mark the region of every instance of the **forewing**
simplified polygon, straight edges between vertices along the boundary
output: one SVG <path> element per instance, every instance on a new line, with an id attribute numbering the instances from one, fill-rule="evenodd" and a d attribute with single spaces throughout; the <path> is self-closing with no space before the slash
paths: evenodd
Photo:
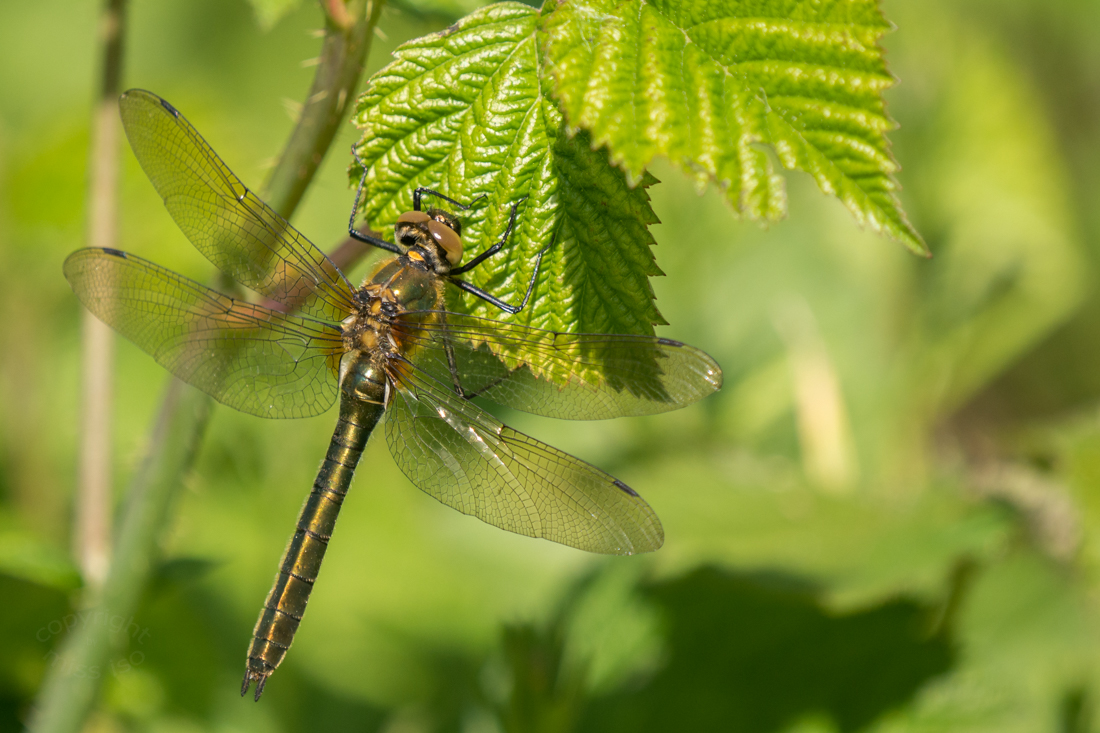
<path id="1" fill-rule="evenodd" d="M 135 155 L 182 232 L 219 269 L 242 284 L 271 299 L 316 318 L 338 323 L 353 311 L 350 286 L 329 258 L 242 184 L 178 110 L 154 94 L 139 89 L 126 92 L 120 100 L 121 119 Z"/>
<path id="2" fill-rule="evenodd" d="M 554 418 L 588 420 L 659 413 L 686 406 L 720 389 L 723 375 L 717 363 L 705 352 L 677 341 L 647 336 L 563 333 L 453 313 L 418 311 L 400 314 L 395 322 L 404 342 L 414 347 L 411 353 L 415 364 L 447 384 L 453 384 L 456 376 L 464 394 L 481 396 L 504 406 Z"/>
<path id="3" fill-rule="evenodd" d="M 508 531 L 549 540 L 588 551 L 609 554 L 631 554 L 659 549 L 663 542 L 663 528 L 650 506 L 629 487 L 589 464 L 508 427 L 404 360 L 392 363 L 391 378 L 396 387 L 387 411 L 386 435 L 392 453 L 399 466 L 414 484 L 446 505 Z"/>
<path id="4" fill-rule="evenodd" d="M 173 374 L 233 408 L 262 417 L 305 417 L 320 414 L 332 406 L 337 394 L 336 375 L 343 350 L 341 332 L 326 324 L 230 298 L 138 257 L 114 250 L 94 248 L 75 251 L 65 262 L 64 273 L 77 296 L 90 311 L 148 353 Z"/>

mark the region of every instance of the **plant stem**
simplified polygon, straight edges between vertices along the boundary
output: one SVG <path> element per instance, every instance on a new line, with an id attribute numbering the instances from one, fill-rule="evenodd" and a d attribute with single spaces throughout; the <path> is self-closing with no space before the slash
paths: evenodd
<path id="1" fill-rule="evenodd" d="M 382 5 L 382 0 L 358 0 L 353 7 L 344 5 L 341 0 L 323 0 L 322 5 L 325 11 L 326 28 L 319 66 L 295 128 L 286 146 L 283 154 L 266 187 L 265 201 L 276 211 L 286 217 L 296 208 L 331 144 L 353 98 Z M 333 6 L 339 6 L 343 13 L 333 13 Z"/>
<path id="2" fill-rule="evenodd" d="M 82 321 L 83 345 L 82 423 L 74 527 L 74 550 L 86 586 L 98 588 L 106 578 L 110 551 L 111 487 L 111 414 L 114 336 L 109 327 L 84 310 Z M 118 203 L 117 197 L 119 132 L 120 126 L 116 106 L 120 88 L 126 0 L 106 0 L 100 20 L 100 31 L 103 48 L 103 66 L 99 97 L 93 114 L 89 170 L 86 244 L 92 247 L 116 247 Z"/>
<path id="3" fill-rule="evenodd" d="M 166 524 L 172 500 L 180 483 L 181 471 L 186 471 L 198 449 L 213 401 L 201 392 L 172 378 L 150 437 L 150 446 L 134 479 L 122 515 L 118 540 L 108 574 L 102 589 L 87 587 L 83 603 L 87 610 L 84 623 L 65 638 L 59 651 L 50 657 L 51 665 L 38 699 L 39 706 L 33 713 L 30 729 L 38 732 L 53 731 L 75 733 L 81 730 L 98 694 L 101 683 L 111 669 L 112 657 L 126 642 L 133 614 L 156 561 L 157 540 Z"/>
<path id="4" fill-rule="evenodd" d="M 175 496 L 199 449 L 213 404 L 210 397 L 173 379 L 158 413 L 143 461 L 129 488 L 112 561 L 102 590 L 88 586 L 81 604 L 91 611 L 84 622 L 65 639 L 52 661 L 29 726 L 35 733 L 78 733 L 93 706 L 114 653 L 125 643 L 130 620 L 159 558 L 159 540 L 167 526 Z M 302 115 L 271 178 L 267 200 L 276 211 L 289 218 L 321 162 L 355 90 L 381 6 L 379 0 L 347 7 L 350 26 L 337 24 L 328 13 L 322 59 Z M 111 632 L 111 625 L 124 627 L 120 632 Z"/>

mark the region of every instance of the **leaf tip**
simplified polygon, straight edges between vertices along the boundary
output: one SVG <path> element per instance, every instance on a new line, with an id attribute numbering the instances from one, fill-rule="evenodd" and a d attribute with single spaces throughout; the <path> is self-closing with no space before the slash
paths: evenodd
<path id="1" fill-rule="evenodd" d="M 906 248 L 916 255 L 927 259 L 931 259 L 933 255 L 921 236 L 911 226 L 907 226 L 905 230 L 894 235 Z"/>

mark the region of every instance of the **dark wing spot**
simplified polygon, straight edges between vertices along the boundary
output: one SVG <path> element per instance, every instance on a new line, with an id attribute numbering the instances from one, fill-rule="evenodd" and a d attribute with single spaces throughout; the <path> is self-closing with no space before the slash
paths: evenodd
<path id="1" fill-rule="evenodd" d="M 163 99 L 159 99 L 160 103 L 169 113 L 178 118 L 180 115 L 179 111 L 170 104 L 170 103 Z"/>
<path id="2" fill-rule="evenodd" d="M 110 248 L 101 248 L 101 251 L 106 254 L 124 259 L 126 259 L 128 255 L 124 252 L 116 249 Z"/>
<path id="3" fill-rule="evenodd" d="M 621 481 L 616 479 L 613 483 L 617 487 L 629 495 L 633 497 L 639 497 L 639 494 L 630 487 Z"/>
<path id="4" fill-rule="evenodd" d="M 664 338 L 658 338 L 657 341 L 659 344 L 668 346 L 677 347 L 682 347 L 685 345 L 683 343 L 678 341 Z"/>

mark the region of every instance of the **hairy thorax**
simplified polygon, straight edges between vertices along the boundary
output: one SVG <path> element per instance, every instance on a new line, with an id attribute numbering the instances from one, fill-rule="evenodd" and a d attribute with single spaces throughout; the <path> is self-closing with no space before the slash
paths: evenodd
<path id="1" fill-rule="evenodd" d="M 443 291 L 442 280 L 428 268 L 415 251 L 381 262 L 365 280 L 356 294 L 358 310 L 343 321 L 343 336 L 346 349 L 369 356 L 377 363 L 387 359 L 396 353 L 408 355 L 411 344 L 406 344 L 405 331 L 394 326 L 394 319 L 404 311 L 437 310 L 442 306 Z"/>

